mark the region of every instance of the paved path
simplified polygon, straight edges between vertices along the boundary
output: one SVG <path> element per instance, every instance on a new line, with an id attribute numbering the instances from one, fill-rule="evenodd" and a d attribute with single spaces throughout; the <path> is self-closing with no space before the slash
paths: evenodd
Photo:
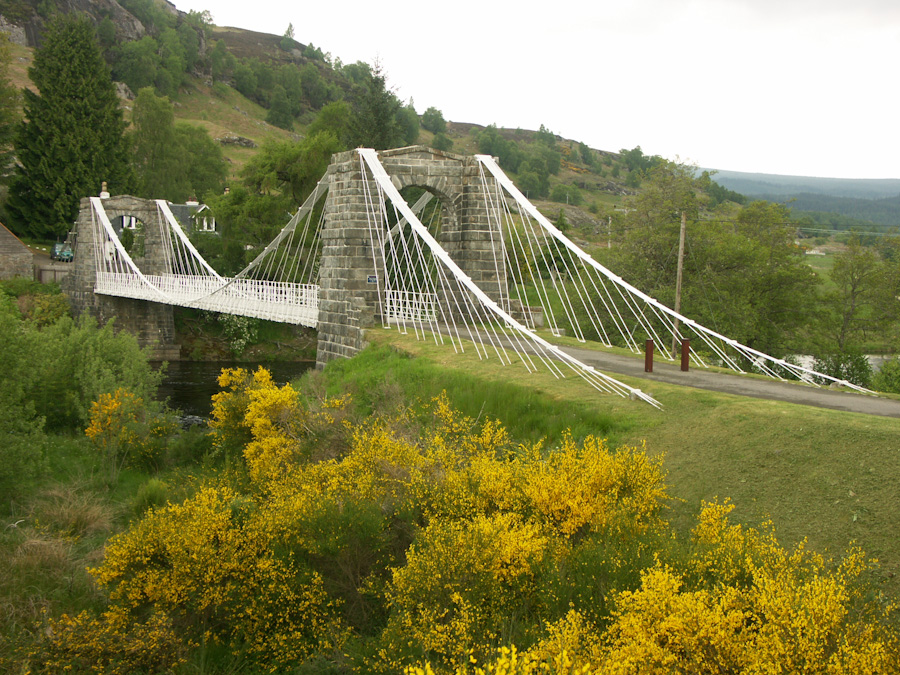
<path id="1" fill-rule="evenodd" d="M 654 364 L 654 373 L 644 373 L 644 359 L 573 347 L 561 347 L 565 352 L 587 364 L 607 373 L 612 373 L 650 380 L 745 396 L 775 400 L 852 412 L 900 418 L 900 401 L 847 391 L 838 391 L 795 383 L 759 379 L 702 370 L 693 368 L 687 373 L 681 372 L 679 366 L 657 360 Z"/>

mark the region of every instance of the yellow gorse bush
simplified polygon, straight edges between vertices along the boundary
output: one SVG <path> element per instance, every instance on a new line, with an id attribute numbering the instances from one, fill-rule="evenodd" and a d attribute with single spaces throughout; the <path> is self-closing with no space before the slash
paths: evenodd
<path id="1" fill-rule="evenodd" d="M 100 625 L 81 618 L 71 640 L 53 643 L 70 656 L 111 626 L 146 625 L 153 616 L 165 617 L 182 644 L 221 644 L 256 669 L 290 669 L 314 658 L 346 671 L 384 673 L 664 673 L 677 672 L 820 673 L 897 672 L 897 641 L 889 627 L 892 608 L 865 594 L 868 563 L 857 550 L 835 564 L 800 547 L 790 552 L 779 546 L 772 527 L 748 528 L 728 523 L 730 503 L 704 504 L 685 553 L 664 520 L 668 499 L 661 460 L 648 457 L 645 447 L 610 449 L 602 439 L 564 437 L 558 447 L 516 446 L 497 420 L 475 422 L 456 413 L 443 395 L 418 410 L 402 409 L 395 417 L 349 422 L 349 399 L 327 399 L 312 410 L 289 385 L 277 387 L 263 368 L 252 374 L 237 369 L 223 371 L 211 421 L 217 449 L 243 459 L 245 478 L 202 484 L 189 499 L 154 510 L 108 544 L 104 561 L 92 573 L 109 595 L 109 612 L 124 623 Z"/>
<path id="2" fill-rule="evenodd" d="M 102 394 L 91 404 L 89 425 L 84 432 L 101 455 L 111 480 L 115 480 L 122 468 L 130 461 L 152 466 L 158 462 L 158 454 L 165 440 L 175 432 L 175 423 L 173 419 L 147 410 L 144 400 L 125 389 L 119 388 L 115 392 Z"/>
<path id="3" fill-rule="evenodd" d="M 180 626 L 195 634 L 198 640 L 231 644 L 234 648 L 283 664 L 303 659 L 342 640 L 342 629 L 333 604 L 324 591 L 321 576 L 291 555 L 277 555 L 279 532 L 263 512 L 261 518 L 256 506 L 225 487 L 205 487 L 184 503 L 153 511 L 129 531 L 110 540 L 103 565 L 92 572 L 99 583 L 109 589 L 113 605 L 137 618 L 150 609 L 165 611 Z"/>
<path id="4" fill-rule="evenodd" d="M 389 600 L 394 613 L 385 634 L 400 639 L 412 640 L 418 648 L 447 664 L 466 659 L 476 637 L 491 644 L 507 637 L 511 627 L 506 625 L 527 608 L 535 592 L 539 568 L 548 550 L 548 540 L 536 524 L 522 522 L 520 517 L 509 513 L 475 517 L 472 521 L 460 520 L 432 523 L 409 551 L 405 565 L 395 570 Z"/>
<path id="5" fill-rule="evenodd" d="M 770 527 L 764 534 L 727 523 L 732 504 L 704 503 L 694 537 L 701 544 L 688 564 L 688 575 L 700 570 L 712 583 L 695 590 L 685 589 L 685 575 L 661 564 L 643 572 L 640 589 L 619 594 L 614 620 L 605 637 L 607 646 L 598 663 L 604 673 L 722 672 L 763 673 L 885 673 L 898 671 L 897 635 L 888 629 L 887 614 L 893 607 L 862 604 L 860 576 L 869 568 L 860 550 L 851 550 L 838 565 L 829 565 L 822 556 L 807 551 L 801 543 L 793 552 L 779 546 Z"/>
<path id="6" fill-rule="evenodd" d="M 650 460 L 643 449 L 625 448 L 611 454 L 603 440 L 589 437 L 579 446 L 570 436 L 565 436 L 561 447 L 542 461 L 537 455 L 529 457 L 521 472 L 524 493 L 538 517 L 550 527 L 571 538 L 587 530 L 637 534 L 655 522 L 666 497 L 660 460 Z"/>
<path id="7" fill-rule="evenodd" d="M 218 451 L 226 454 L 237 450 L 243 454 L 251 479 L 261 486 L 281 480 L 302 462 L 317 454 L 310 450 L 310 442 L 320 440 L 316 435 L 340 421 L 340 413 L 347 405 L 348 397 L 325 399 L 319 411 L 314 412 L 301 404 L 299 394 L 289 383 L 279 387 L 273 382 L 270 372 L 260 366 L 253 374 L 243 369 L 223 369 L 218 381 L 223 390 L 213 396 L 212 420 L 208 423 L 213 430 L 213 444 Z"/>
<path id="8" fill-rule="evenodd" d="M 44 631 L 46 638 L 29 654 L 37 672 L 50 673 L 70 672 L 85 673 L 102 673 L 106 675 L 131 675 L 137 672 L 164 672 L 184 663 L 187 649 L 193 645 L 179 639 L 169 617 L 161 613 L 153 613 L 144 621 L 138 621 L 116 609 L 106 612 L 98 618 L 85 611 L 75 616 L 63 615 L 57 619 L 48 619 Z"/>

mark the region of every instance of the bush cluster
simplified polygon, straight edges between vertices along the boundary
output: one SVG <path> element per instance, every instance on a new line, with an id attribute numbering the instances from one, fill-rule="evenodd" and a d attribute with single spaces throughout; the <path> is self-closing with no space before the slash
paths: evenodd
<path id="1" fill-rule="evenodd" d="M 37 654 L 57 667 L 79 663 L 98 644 L 111 664 L 117 650 L 141 666 L 157 656 L 169 666 L 199 654 L 221 653 L 253 670 L 330 669 L 335 672 L 431 673 L 644 672 L 886 672 L 898 666 L 897 638 L 889 629 L 891 608 L 870 594 L 865 579 L 870 564 L 857 549 L 835 563 L 799 547 L 789 551 L 778 544 L 772 527 L 746 528 L 728 523 L 729 503 L 704 504 L 690 541 L 679 541 L 665 519 L 668 497 L 660 459 L 651 459 L 643 447 L 611 449 L 601 439 L 564 437 L 557 448 L 516 444 L 496 420 L 476 422 L 452 410 L 445 396 L 389 415 L 354 421 L 346 398 L 307 403 L 290 385 L 278 387 L 263 368 L 252 374 L 238 369 L 223 372 L 212 422 L 215 447 L 232 455 L 229 472 L 201 484 L 185 501 L 151 509 L 128 530 L 108 541 L 105 558 L 91 573 L 110 598 L 105 615 L 50 619 Z"/>
<path id="2" fill-rule="evenodd" d="M 144 401 L 152 401 L 159 380 L 132 336 L 114 332 L 111 324 L 101 328 L 89 316 L 76 321 L 67 316 L 67 304 L 60 293 L 34 293 L 29 285 L 18 282 L 5 284 L 6 293 L 0 293 L 0 341 L 4 346 L 0 353 L 0 491 L 11 496 L 21 492 L 45 469 L 44 450 L 49 440 L 46 432 L 68 432 L 85 429 L 91 421 L 91 403 L 121 387 Z"/>

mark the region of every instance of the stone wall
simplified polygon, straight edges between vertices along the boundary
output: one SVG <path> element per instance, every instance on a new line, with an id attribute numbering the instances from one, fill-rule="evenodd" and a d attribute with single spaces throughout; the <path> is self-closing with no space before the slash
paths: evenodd
<path id="1" fill-rule="evenodd" d="M 33 261 L 33 254 L 27 250 L 24 252 L 0 255 L 0 279 L 11 279 L 15 277 L 32 278 L 34 274 Z"/>
<path id="2" fill-rule="evenodd" d="M 0 223 L 0 279 L 11 279 L 15 277 L 32 278 L 34 274 L 34 255 L 29 248 L 22 243 L 15 235 Z"/>

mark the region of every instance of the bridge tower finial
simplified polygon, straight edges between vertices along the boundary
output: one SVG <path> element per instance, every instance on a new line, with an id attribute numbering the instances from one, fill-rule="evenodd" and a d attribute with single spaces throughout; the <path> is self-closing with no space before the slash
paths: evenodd
<path id="1" fill-rule="evenodd" d="M 101 187 L 101 191 L 99 197 L 102 199 L 110 199 L 110 194 L 108 191 L 108 185 L 106 181 L 102 181 Z"/>

